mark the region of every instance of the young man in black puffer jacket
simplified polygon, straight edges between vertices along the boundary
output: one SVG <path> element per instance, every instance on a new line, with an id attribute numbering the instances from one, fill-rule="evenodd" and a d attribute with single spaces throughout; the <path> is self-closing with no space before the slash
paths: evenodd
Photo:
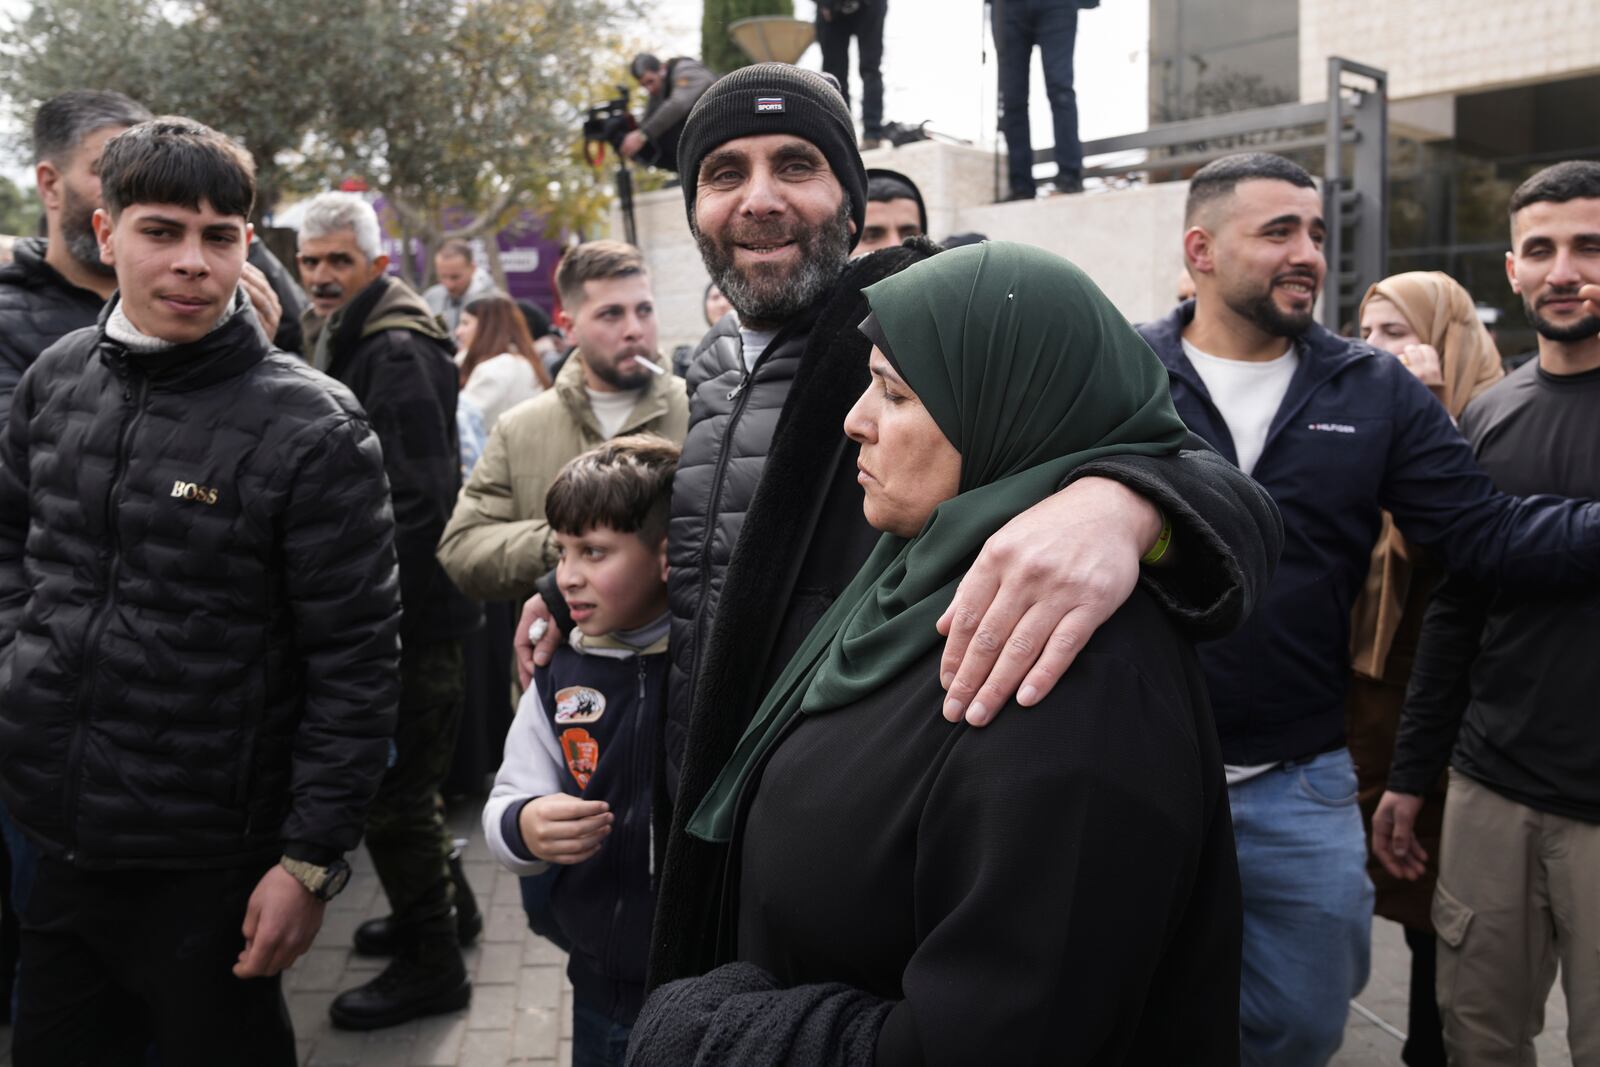
<path id="1" fill-rule="evenodd" d="M 94 327 L 73 332 L 45 352 L 20 380 L 0 454 L 0 801 L 44 855 L 23 918 L 22 964 L 12 1050 L 16 1064 L 137 1060 L 152 1042 L 162 1063 L 294 1064 L 296 1050 L 277 975 L 311 945 L 327 901 L 349 876 L 341 855 L 354 847 L 384 768 L 397 697 L 399 602 L 391 511 L 378 442 L 350 391 L 269 346 L 241 288 L 255 178 L 248 153 L 213 130 L 181 118 L 137 124 L 108 144 L 100 169 L 106 207 L 93 216 L 102 256 L 117 270 L 118 292 Z"/>

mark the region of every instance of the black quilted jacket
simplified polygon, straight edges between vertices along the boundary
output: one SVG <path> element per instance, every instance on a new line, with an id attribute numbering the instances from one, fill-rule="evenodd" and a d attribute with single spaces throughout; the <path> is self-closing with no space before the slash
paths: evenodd
<path id="1" fill-rule="evenodd" d="M 13 262 L 0 266 L 0 434 L 3 434 L 14 390 L 22 375 L 46 348 L 70 332 L 94 324 L 105 302 L 97 293 L 74 286 L 44 261 L 46 239 L 37 237 L 18 240 L 13 249 Z"/>
<path id="2" fill-rule="evenodd" d="M 391 510 L 380 448 L 359 405 L 345 388 L 264 343 L 247 309 L 201 341 L 154 355 L 131 353 L 97 327 L 74 332 L 49 349 L 23 377 L 0 453 L 0 803 L 46 851 L 88 868 L 223 867 L 257 861 L 286 849 L 309 857 L 352 849 L 384 769 L 397 701 L 399 601 Z"/>

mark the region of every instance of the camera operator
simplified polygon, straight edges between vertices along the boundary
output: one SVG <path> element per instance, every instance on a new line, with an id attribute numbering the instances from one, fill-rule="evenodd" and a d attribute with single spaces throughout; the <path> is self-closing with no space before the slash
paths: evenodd
<path id="1" fill-rule="evenodd" d="M 637 129 L 630 132 L 621 142 L 618 150 L 626 157 L 656 167 L 676 171 L 678 138 L 684 123 L 696 102 L 718 77 L 696 60 L 686 57 L 672 58 L 664 64 L 654 55 L 640 52 L 629 65 L 631 73 L 648 95 L 645 113 Z"/>

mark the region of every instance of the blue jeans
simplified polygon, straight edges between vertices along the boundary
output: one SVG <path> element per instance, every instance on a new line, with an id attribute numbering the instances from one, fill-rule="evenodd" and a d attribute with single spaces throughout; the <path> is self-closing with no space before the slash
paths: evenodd
<path id="1" fill-rule="evenodd" d="M 570 942 L 554 916 L 550 898 L 555 881 L 563 869 L 560 865 L 552 864 L 543 874 L 520 877 L 519 882 L 522 901 L 529 929 L 565 952 L 571 952 Z"/>
<path id="2" fill-rule="evenodd" d="M 1078 13 L 1078 0 L 997 0 L 992 9 L 992 27 L 997 50 L 1001 118 L 1000 125 L 1007 143 L 1009 188 L 1013 195 L 1033 195 L 1035 188 L 1029 118 L 1029 81 L 1032 49 L 1039 47 L 1047 96 L 1052 112 L 1058 180 L 1080 181 L 1083 167 L 1074 82 L 1074 53 Z"/>
<path id="3" fill-rule="evenodd" d="M 616 1022 L 575 995 L 573 1003 L 573 1030 L 572 1067 L 624 1067 L 631 1027 Z"/>
<path id="4" fill-rule="evenodd" d="M 1341 1044 L 1349 1002 L 1365 985 L 1369 972 L 1374 889 L 1366 873 L 1367 848 L 1357 803 L 1357 778 L 1348 750 L 1339 750 L 1283 766 L 1229 788 L 1243 898 L 1244 925 L 1241 1003 L 1243 1067 L 1320 1067 L 1330 1060 Z"/>

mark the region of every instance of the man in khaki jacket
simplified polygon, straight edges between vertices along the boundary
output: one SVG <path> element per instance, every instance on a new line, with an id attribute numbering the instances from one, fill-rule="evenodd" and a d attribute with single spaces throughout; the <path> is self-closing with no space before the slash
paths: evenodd
<path id="1" fill-rule="evenodd" d="M 469 596 L 485 600 L 521 599 L 532 593 L 536 581 L 556 565 L 556 549 L 544 516 L 544 497 L 549 484 L 568 460 L 612 437 L 627 433 L 653 432 L 681 444 L 687 428 L 688 403 L 685 385 L 656 352 L 657 330 L 649 275 L 638 250 L 619 241 L 595 241 L 578 246 L 564 257 L 555 278 L 563 309 L 556 321 L 578 344 L 551 389 L 500 416 L 471 478 L 462 491 L 438 547 L 438 559 L 459 588 Z"/>

